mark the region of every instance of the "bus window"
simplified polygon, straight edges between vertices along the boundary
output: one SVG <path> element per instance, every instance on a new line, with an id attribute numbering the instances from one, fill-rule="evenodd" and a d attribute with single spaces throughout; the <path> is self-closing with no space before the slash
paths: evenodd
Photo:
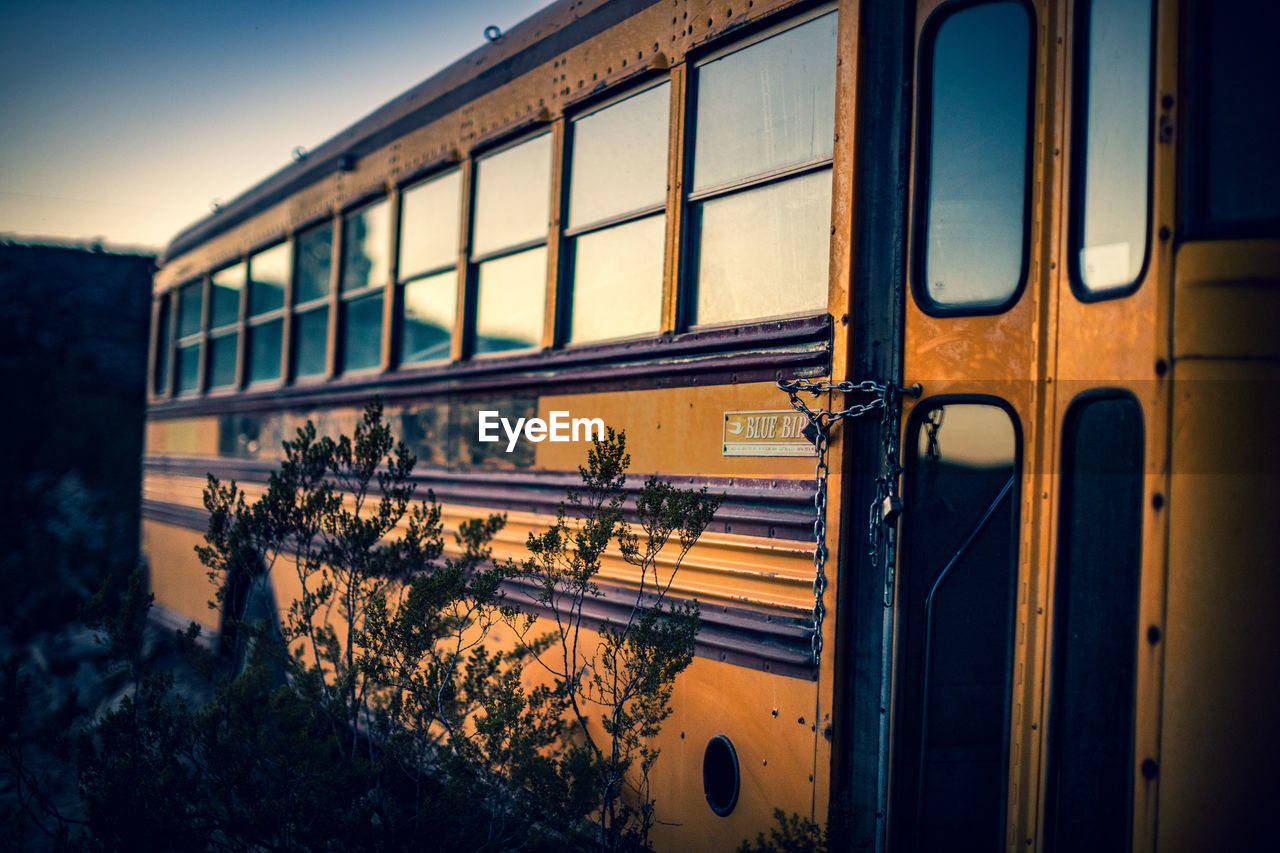
<path id="1" fill-rule="evenodd" d="M 293 376 L 298 377 L 320 376 L 326 374 L 330 282 L 332 265 L 333 223 L 326 223 L 298 235 L 295 242 L 293 340 Z"/>
<path id="2" fill-rule="evenodd" d="M 290 247 L 288 243 L 282 243 L 250 257 L 249 266 L 249 299 L 246 341 L 247 378 L 250 383 L 280 380 L 282 373 L 282 352 L 284 321 L 285 289 L 290 276 Z"/>
<path id="3" fill-rule="evenodd" d="M 477 160 L 471 260 L 476 268 L 477 304 L 475 323 L 474 352 L 478 354 L 536 347 L 541 344 L 546 296 L 547 268 L 546 242 L 549 228 L 549 202 L 551 159 L 551 135 L 545 133 Z"/>
<path id="4" fill-rule="evenodd" d="M 725 54 L 713 56 L 697 67 L 689 222 L 692 297 L 689 306 L 693 324 L 738 322 L 783 314 L 822 310 L 827 302 L 836 57 L 836 13 L 830 12 Z"/>
<path id="5" fill-rule="evenodd" d="M 238 342 L 240 304 L 246 281 L 246 267 L 243 262 L 215 272 L 211 275 L 211 290 L 209 345 L 209 379 L 208 384 L 210 388 L 227 388 L 235 385 Z"/>
<path id="6" fill-rule="evenodd" d="M 1137 283 L 1147 253 L 1151 107 L 1152 8 L 1149 0 L 1121 0 L 1080 4 L 1076 57 L 1078 97 L 1075 120 L 1074 168 L 1080 172 L 1075 186 L 1072 252 L 1077 293 L 1085 298 L 1125 291 Z"/>
<path id="7" fill-rule="evenodd" d="M 918 140 L 915 294 L 921 308 L 935 314 L 990 313 L 1007 307 L 1016 297 L 1024 279 L 1027 255 L 1027 195 L 1029 160 L 1030 98 L 1034 76 L 1031 67 L 1031 23 L 1027 8 L 1021 2 L 992 2 L 964 6 L 929 21 L 921 48 L 923 81 Z"/>
<path id="8" fill-rule="evenodd" d="M 170 318 L 172 295 L 166 292 L 160 297 L 156 311 L 156 328 L 154 344 L 154 357 L 152 379 L 152 392 L 156 397 L 168 394 L 168 364 L 172 343 L 170 333 Z"/>
<path id="9" fill-rule="evenodd" d="M 399 275 L 401 313 L 400 320 L 399 360 L 403 365 L 449 358 L 457 305 L 457 273 L 461 194 L 462 188 L 461 172 L 456 170 L 407 188 L 401 194 Z"/>
<path id="10" fill-rule="evenodd" d="M 1131 397 L 1093 395 L 1071 405 L 1064 424 L 1059 548 L 1054 601 L 1046 809 L 1046 850 L 1126 851 L 1130 846 L 1135 686 L 1142 515 L 1144 439 L 1141 406 Z"/>
<path id="11" fill-rule="evenodd" d="M 896 681 L 898 694 L 891 810 L 891 850 L 985 851 L 1003 848 L 1017 559 L 1018 447 L 1015 425 L 1006 409 L 991 404 L 962 402 L 928 406 L 915 418 L 908 449 L 901 576 L 899 590 L 900 631 Z"/>
<path id="12" fill-rule="evenodd" d="M 1276 150 L 1280 150 L 1280 111 L 1275 108 L 1274 94 L 1280 86 L 1280 64 L 1275 57 L 1275 38 L 1280 26 L 1280 5 L 1242 0 L 1198 0 L 1189 4 L 1187 26 L 1189 66 L 1183 79 L 1189 84 L 1187 229 L 1190 237 L 1280 237 L 1280 170 L 1275 167 Z"/>
<path id="13" fill-rule="evenodd" d="M 670 120 L 670 86 L 666 82 L 573 120 L 568 234 L 572 241 L 573 272 L 568 340 L 578 342 L 656 333 L 660 328 L 665 225 L 668 135 Z"/>
<path id="14" fill-rule="evenodd" d="M 199 391 L 201 335 L 202 325 L 203 281 L 197 280 L 181 286 L 177 293 L 178 301 L 177 344 L 175 352 L 175 372 L 178 393 L 190 393 Z"/>
<path id="15" fill-rule="evenodd" d="M 339 284 L 341 333 L 341 372 L 378 367 L 381 363 L 382 319 L 383 294 L 390 274 L 390 258 L 391 244 L 389 202 L 384 199 L 361 209 L 347 213 L 342 220 L 342 264 Z"/>

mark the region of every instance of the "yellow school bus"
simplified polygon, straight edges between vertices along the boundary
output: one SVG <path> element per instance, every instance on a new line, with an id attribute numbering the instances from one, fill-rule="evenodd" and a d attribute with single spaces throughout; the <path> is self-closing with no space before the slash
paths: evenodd
<path id="1" fill-rule="evenodd" d="M 774 807 L 822 821 L 839 812 L 853 828 L 836 842 L 861 850 L 1248 850 L 1270 834 L 1263 794 L 1276 749 L 1279 453 L 1274 452 L 1280 300 L 1280 131 L 1272 6 L 1203 0 L 845 0 L 827 4 L 784 0 L 561 0 L 381 108 L 173 238 L 155 278 L 142 534 L 159 612 L 178 625 L 194 618 L 217 632 L 204 570 L 193 553 L 208 520 L 199 500 L 206 471 L 260 489 L 285 437 L 306 420 L 348 432 L 363 404 L 377 394 L 453 523 L 498 509 L 509 515 L 495 552 L 518 557 L 527 533 L 547 524 L 585 453 L 574 420 L 626 430 L 634 470 L 726 495 L 714 522 L 677 575 L 671 595 L 702 604 L 696 661 L 680 676 L 652 780 L 659 850 L 725 850 L 771 826 Z M 567 423 L 568 441 L 508 439 L 498 419 Z M 635 581 L 620 564 L 607 568 L 598 618 L 606 618 Z"/>

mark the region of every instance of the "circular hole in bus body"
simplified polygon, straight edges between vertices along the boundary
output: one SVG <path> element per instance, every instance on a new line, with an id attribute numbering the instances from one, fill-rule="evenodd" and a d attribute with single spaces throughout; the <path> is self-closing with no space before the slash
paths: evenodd
<path id="1" fill-rule="evenodd" d="M 738 800 L 740 777 L 738 760 L 735 749 L 731 741 L 723 735 L 717 735 L 708 742 L 704 753 L 703 766 L 703 780 L 705 796 L 710 807 L 715 814 L 722 817 L 729 815 L 734 809 Z"/>

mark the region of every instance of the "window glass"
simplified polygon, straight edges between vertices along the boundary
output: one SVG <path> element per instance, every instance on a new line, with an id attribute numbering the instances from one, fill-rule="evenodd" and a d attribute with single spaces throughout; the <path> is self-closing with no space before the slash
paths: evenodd
<path id="1" fill-rule="evenodd" d="M 403 317 L 400 358 L 401 363 L 422 362 L 449 357 L 452 334 L 456 312 L 457 276 L 454 270 L 437 275 L 419 279 L 403 286 Z"/>
<path id="2" fill-rule="evenodd" d="M 384 299 L 379 291 L 370 295 L 344 302 L 341 315 L 343 332 L 341 370 L 346 371 L 377 367 L 381 362 L 382 305 Z"/>
<path id="3" fill-rule="evenodd" d="M 253 256 L 250 260 L 250 273 L 249 316 L 255 316 L 283 308 L 285 288 L 290 276 L 290 248 L 288 243 L 282 243 Z"/>
<path id="4" fill-rule="evenodd" d="M 296 240 L 295 303 L 300 304 L 323 297 L 330 292 L 330 279 L 332 256 L 333 227 L 330 222 L 316 228 L 299 234 Z"/>
<path id="5" fill-rule="evenodd" d="M 904 615 L 898 651 L 893 822 L 891 829 L 895 850 L 987 850 L 1003 848 L 1017 566 L 1017 441 L 1014 423 L 1004 409 L 988 404 L 958 403 L 930 407 L 926 401 L 908 439 L 908 474 L 904 482 L 903 566 L 899 576 L 899 612 Z"/>
<path id="6" fill-rule="evenodd" d="M 830 157 L 833 149 L 836 57 L 836 14 L 830 13 L 701 66 L 698 70 L 693 186 L 695 192 L 789 165 Z"/>
<path id="7" fill-rule="evenodd" d="M 253 382 L 279 380 L 281 373 L 282 339 L 284 324 L 283 318 L 248 327 L 247 336 L 248 381 Z"/>
<path id="8" fill-rule="evenodd" d="M 1280 63 L 1276 59 L 1275 37 L 1280 28 L 1280 5 L 1239 0 L 1197 0 L 1188 6 L 1191 69 L 1186 77 L 1194 83 L 1190 122 L 1190 209 L 1194 230 L 1211 230 L 1211 236 L 1275 236 L 1280 233 L 1280 169 L 1275 168 L 1275 156 L 1280 147 L 1280 111 L 1276 108 L 1274 94 L 1280 87 Z"/>
<path id="9" fill-rule="evenodd" d="M 1048 788 L 1046 808 L 1046 850 L 1129 850 L 1132 775 L 1143 490 L 1144 434 L 1140 404 L 1130 397 L 1094 398 L 1074 403 L 1064 423 L 1062 496 L 1054 613 L 1051 703 L 1048 739 Z"/>
<path id="10" fill-rule="evenodd" d="M 573 228 L 664 203 L 666 193 L 670 86 L 664 83 L 573 121 L 572 175 L 570 188 L 569 227 Z"/>
<path id="11" fill-rule="evenodd" d="M 690 324 L 726 323 L 821 309 L 826 303 L 828 274 L 836 53 L 836 15 L 833 11 L 699 66 L 694 82 L 696 106 L 692 197 L 690 205 L 690 285 L 685 303 Z M 789 173 L 778 174 L 789 167 L 801 167 Z"/>
<path id="12" fill-rule="evenodd" d="M 995 2 L 961 8 L 940 22 L 932 38 L 923 122 L 928 155 L 924 178 L 924 235 L 917 235 L 917 246 L 923 245 L 918 294 L 927 304 L 945 308 L 995 308 L 1012 298 L 1020 285 L 1024 266 L 1028 145 L 1028 100 L 1032 76 L 1030 65 L 1030 20 L 1021 2 Z"/>
<path id="13" fill-rule="evenodd" d="M 211 303 L 210 328 L 214 329 L 237 323 L 239 318 L 240 296 L 245 284 L 246 268 L 244 264 L 240 263 L 213 273 L 211 285 Z"/>
<path id="14" fill-rule="evenodd" d="M 181 338 L 201 332 L 202 282 L 194 281 L 182 286 L 178 293 L 178 337 Z"/>
<path id="15" fill-rule="evenodd" d="M 830 170 L 819 170 L 793 179 L 710 200 L 699 206 L 697 214 L 698 242 L 696 261 L 696 323 L 721 323 L 822 308 L 827 296 L 831 177 Z"/>
<path id="16" fill-rule="evenodd" d="M 342 234 L 343 246 L 342 256 L 343 260 L 341 291 L 348 292 L 371 286 L 384 285 L 389 277 L 390 265 L 390 235 L 389 202 L 383 200 L 361 210 L 350 213 L 344 217 Z"/>
<path id="17" fill-rule="evenodd" d="M 547 237 L 549 225 L 549 202 L 551 155 L 551 136 L 544 134 L 479 160 L 477 164 L 472 254 L 476 256 Z"/>
<path id="18" fill-rule="evenodd" d="M 569 213 L 571 228 L 589 228 L 594 222 L 615 221 L 629 214 L 643 217 L 577 234 L 568 250 L 573 256 L 569 341 L 580 342 L 658 332 L 661 323 L 670 85 L 664 83 L 574 120 Z"/>
<path id="19" fill-rule="evenodd" d="M 458 251 L 461 185 L 461 172 L 455 171 L 443 176 L 405 189 L 401 197 L 399 277 L 404 280 L 456 263 Z"/>
<path id="20" fill-rule="evenodd" d="M 233 332 L 222 336 L 210 338 L 209 345 L 209 380 L 208 384 L 210 388 L 220 388 L 234 385 L 236 376 L 236 362 L 238 338 L 238 334 Z"/>
<path id="21" fill-rule="evenodd" d="M 545 282 L 547 259 L 545 246 L 480 264 L 478 276 L 478 301 L 475 352 L 484 353 L 539 346 L 541 341 L 545 303 Z"/>
<path id="22" fill-rule="evenodd" d="M 657 332 L 660 327 L 665 216 L 657 215 L 582 235 L 575 240 L 574 277 L 570 339 L 575 342 L 603 339 Z"/>
<path id="23" fill-rule="evenodd" d="M 168 363 L 171 349 L 170 332 L 170 313 L 171 297 L 167 294 L 161 297 L 157 312 L 154 369 L 152 379 L 153 393 L 159 395 L 167 392 Z"/>
<path id="24" fill-rule="evenodd" d="M 328 309 L 326 307 L 295 316 L 294 330 L 294 374 L 300 377 L 321 375 L 326 372 L 328 321 Z"/>
<path id="25" fill-rule="evenodd" d="M 1091 293 L 1123 288 L 1136 281 L 1145 260 L 1148 227 L 1147 212 L 1148 207 L 1151 40 L 1151 0 L 1116 0 L 1088 4 L 1088 38 L 1079 55 L 1087 58 L 1085 114 L 1075 117 L 1082 125 L 1077 134 L 1077 162 L 1083 162 L 1083 198 L 1079 201 L 1081 224 L 1076 246 L 1079 282 Z"/>
<path id="26" fill-rule="evenodd" d="M 178 348 L 175 354 L 175 366 L 177 389 L 179 393 L 198 391 L 200 344 L 194 344 Z"/>

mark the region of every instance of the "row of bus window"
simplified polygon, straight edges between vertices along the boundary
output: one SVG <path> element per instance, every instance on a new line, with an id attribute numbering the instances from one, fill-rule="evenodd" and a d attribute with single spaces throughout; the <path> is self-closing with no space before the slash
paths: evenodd
<path id="1" fill-rule="evenodd" d="M 475 158 L 470 196 L 458 169 L 435 176 L 309 230 L 210 276 L 208 326 L 202 325 L 203 281 L 190 282 L 161 307 L 161 325 L 176 312 L 174 388 L 179 394 L 256 382 L 344 373 L 382 366 L 384 333 L 396 335 L 386 363 L 404 365 L 543 346 L 548 283 L 562 288 L 553 342 L 573 344 L 655 334 L 662 329 L 672 87 L 664 80 L 571 118 L 566 141 L 563 229 L 550 230 L 553 135 L 545 131 Z M 827 11 L 705 58 L 695 66 L 691 84 L 682 268 L 677 327 L 732 323 L 823 310 L 826 300 L 836 55 L 836 13 Z M 922 40 L 913 287 L 918 305 L 931 314 L 1002 312 L 1017 299 L 1028 270 L 1034 48 L 1032 11 L 1018 0 L 946 5 L 926 25 Z M 1070 279 L 1080 299 L 1121 296 L 1139 285 L 1148 253 L 1154 11 L 1149 0 L 1119 0 L 1078 5 Z M 246 289 L 244 377 L 237 376 L 238 294 Z M 155 390 L 167 389 L 167 327 L 161 331 Z M 548 239 L 561 240 L 558 269 L 549 269 Z M 199 345 L 207 332 L 208 370 L 201 379 Z M 463 330 L 463 346 L 454 345 L 455 328 Z"/>
<path id="2" fill-rule="evenodd" d="M 388 363 L 407 366 L 445 360 L 457 353 L 454 328 L 463 329 L 463 357 L 542 347 L 548 286 L 559 286 L 564 305 L 553 336 L 557 343 L 576 344 L 657 334 L 662 329 L 672 86 L 663 79 L 571 118 L 566 132 L 563 229 L 549 229 L 554 136 L 545 130 L 475 158 L 469 197 L 461 169 L 437 174 L 294 235 L 292 239 L 178 287 L 159 307 L 155 391 L 166 393 L 172 352 L 173 391 L 178 394 L 374 369 L 384 366 L 384 335 L 392 334 Z M 697 65 L 691 89 L 691 132 L 687 148 L 685 287 L 678 322 L 681 327 L 736 323 L 826 308 L 836 67 L 836 14 L 820 12 L 704 59 Z M 560 269 L 550 269 L 548 239 L 559 239 Z"/>

